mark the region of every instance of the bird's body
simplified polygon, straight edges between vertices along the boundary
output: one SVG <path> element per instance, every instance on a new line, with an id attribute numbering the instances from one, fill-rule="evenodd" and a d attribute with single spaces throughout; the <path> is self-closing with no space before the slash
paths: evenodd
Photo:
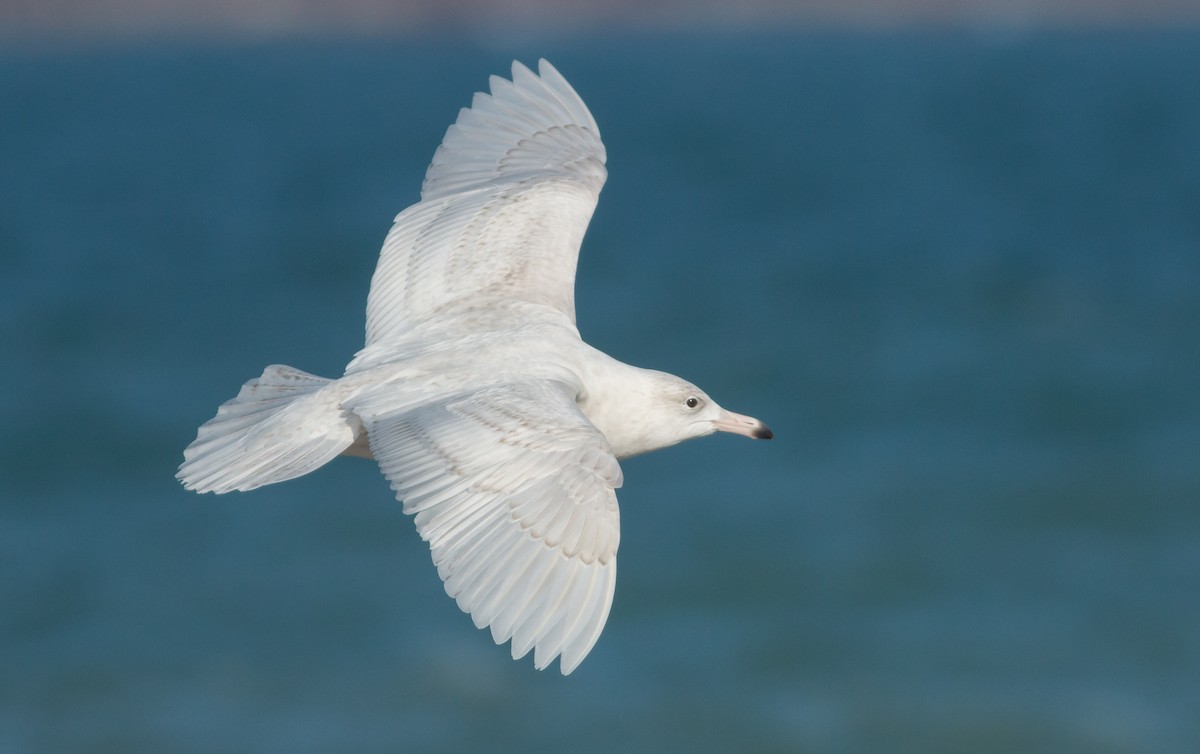
<path id="1" fill-rule="evenodd" d="M 569 674 L 591 649 L 606 621 L 615 584 L 619 518 L 614 490 L 623 482 L 618 460 L 720 430 L 770 438 L 763 423 L 723 410 L 694 385 L 671 375 L 624 364 L 582 342 L 574 321 L 574 276 L 578 250 L 606 174 L 600 132 L 579 97 L 544 60 L 537 75 L 514 63 L 512 82 L 492 77 L 492 95 L 479 95 L 450 128 L 427 173 L 421 202 L 400 213 L 384 244 L 368 297 L 366 345 L 334 381 L 281 366 L 270 366 L 201 427 L 177 475 L 187 488 L 205 492 L 245 490 L 307 474 L 340 454 L 375 458 L 430 548 L 447 591 L 480 627 L 490 626 L 497 644 L 511 639 L 514 658 L 533 650 L 539 669 L 561 654 L 561 670 Z"/>

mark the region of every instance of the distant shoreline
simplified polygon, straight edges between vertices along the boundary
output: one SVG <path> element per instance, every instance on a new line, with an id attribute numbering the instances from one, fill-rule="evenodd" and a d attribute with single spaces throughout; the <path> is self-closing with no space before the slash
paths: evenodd
<path id="1" fill-rule="evenodd" d="M 669 0 L 589 2 L 585 0 L 413 0 L 400 4 L 378 0 L 353 0 L 327 5 L 301 5 L 285 0 L 216 0 L 199 5 L 160 0 L 27 0 L 0 4 L 0 38 L 24 36 L 77 38 L 158 35 L 260 37 L 341 33 L 399 34 L 437 31 L 475 33 L 569 33 L 630 30 L 745 30 L 818 27 L 865 29 L 931 25 L 968 28 L 1081 27 L 1138 27 L 1171 24 L 1200 25 L 1200 6 L 1190 0 L 1013 0 L 999 4 L 993 0 L 910 0 L 904 3 L 868 0 L 850 5 L 834 0 L 744 0 L 735 6 L 720 0 Z"/>

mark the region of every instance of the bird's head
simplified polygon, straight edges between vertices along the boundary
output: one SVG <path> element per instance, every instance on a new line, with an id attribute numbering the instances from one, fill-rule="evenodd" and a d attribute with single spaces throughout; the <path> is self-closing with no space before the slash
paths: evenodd
<path id="1" fill-rule="evenodd" d="M 636 422 L 625 421 L 610 430 L 602 426 L 619 457 L 626 457 L 670 446 L 687 440 L 719 432 L 728 432 L 756 439 L 772 439 L 773 433 L 762 421 L 724 409 L 694 384 L 670 374 L 643 369 L 645 377 L 640 393 L 634 400 L 639 416 Z"/>
<path id="2" fill-rule="evenodd" d="M 752 417 L 735 413 L 722 408 L 703 391 L 685 380 L 672 377 L 673 384 L 666 386 L 663 404 L 671 407 L 684 429 L 684 435 L 679 439 L 684 440 L 708 435 L 718 431 L 734 433 L 755 439 L 773 439 L 773 432 L 761 421 Z"/>

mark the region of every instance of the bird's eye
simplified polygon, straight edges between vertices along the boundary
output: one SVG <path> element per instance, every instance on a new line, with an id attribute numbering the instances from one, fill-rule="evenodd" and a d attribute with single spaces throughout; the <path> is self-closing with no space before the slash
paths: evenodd
<path id="1" fill-rule="evenodd" d="M 689 408 L 695 408 L 700 405 L 700 401 L 697 397 L 693 396 L 689 396 L 684 400 L 685 405 Z"/>

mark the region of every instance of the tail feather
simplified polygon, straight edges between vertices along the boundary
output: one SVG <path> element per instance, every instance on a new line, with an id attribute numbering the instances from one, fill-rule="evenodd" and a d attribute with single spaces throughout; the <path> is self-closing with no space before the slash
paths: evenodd
<path id="1" fill-rule="evenodd" d="M 221 406 L 214 417 L 200 427 L 196 438 L 184 452 L 184 461 L 176 475 L 186 488 L 202 492 L 242 491 L 297 477 L 315 470 L 351 446 L 362 429 L 357 417 L 342 409 L 336 397 L 323 390 L 333 381 L 281 365 L 266 367 L 261 376 L 246 383 L 236 397 Z"/>

